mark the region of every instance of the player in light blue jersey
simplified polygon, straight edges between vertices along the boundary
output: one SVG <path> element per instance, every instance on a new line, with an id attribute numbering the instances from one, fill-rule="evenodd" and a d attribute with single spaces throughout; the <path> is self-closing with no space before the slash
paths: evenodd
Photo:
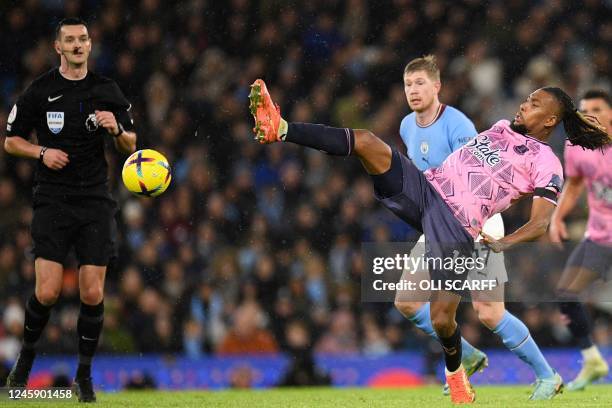
<path id="1" fill-rule="evenodd" d="M 400 127 L 400 135 L 407 149 L 407 155 L 420 171 L 439 166 L 452 152 L 465 144 L 477 134 L 474 124 L 460 111 L 452 107 L 441 103 L 438 96 L 441 87 L 440 73 L 433 56 L 429 55 L 422 58 L 418 58 L 408 63 L 404 71 L 404 89 L 409 106 L 414 111 L 402 119 Z M 508 349 L 532 367 L 536 375 L 536 387 L 530 399 L 550 399 L 560 390 L 562 383 L 560 378 L 549 365 L 531 336 L 527 327 L 517 318 L 506 310 L 504 304 L 503 284 L 508 280 L 502 253 L 492 253 L 485 247 L 486 254 L 478 254 L 487 260 L 486 267 L 489 277 L 496 279 L 499 285 L 492 293 L 472 293 L 472 304 L 481 322 L 499 336 Z M 397 291 L 395 305 L 400 312 L 420 329 L 433 338 L 438 339 L 431 323 L 430 304 L 416 300 L 411 292 Z M 486 355 L 462 338 L 462 364 L 468 376 L 484 368 L 488 363 Z M 488 219 L 483 228 L 483 232 L 498 239 L 504 236 L 504 225 L 500 214 Z M 413 250 L 412 257 L 425 256 L 421 253 L 424 244 L 420 244 Z M 409 272 L 405 272 L 401 279 L 410 280 Z M 420 241 L 424 243 L 423 236 Z"/>
<path id="2" fill-rule="evenodd" d="M 456 150 L 477 134 L 474 124 L 460 111 L 453 107 L 441 103 L 435 96 L 431 104 L 422 111 L 414 111 L 403 118 L 400 127 L 400 135 L 407 149 L 407 154 L 416 167 L 423 171 L 429 168 L 438 167 L 446 158 L 451 153 Z M 420 104 L 423 99 L 421 95 L 420 83 L 423 78 L 409 79 L 411 94 L 407 95 L 410 104 Z"/>

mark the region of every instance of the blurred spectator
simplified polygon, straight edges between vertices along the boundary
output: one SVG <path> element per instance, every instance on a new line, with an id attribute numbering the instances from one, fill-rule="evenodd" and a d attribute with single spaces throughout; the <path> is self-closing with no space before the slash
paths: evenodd
<path id="1" fill-rule="evenodd" d="M 355 324 L 355 320 L 352 312 L 345 310 L 339 310 L 332 315 L 329 330 L 319 340 L 315 347 L 316 352 L 340 354 L 345 353 L 356 353 L 358 350 L 358 339 Z"/>
<path id="2" fill-rule="evenodd" d="M 312 345 L 309 331 L 304 322 L 295 320 L 287 324 L 285 336 L 290 362 L 290 367 L 279 385 L 284 386 L 318 386 L 331 384 L 331 378 L 316 367 L 313 355 Z"/>
<path id="3" fill-rule="evenodd" d="M 247 353 L 251 354 L 256 353 L 270 353 L 278 350 L 276 342 L 270 332 L 263 327 L 263 316 L 260 308 L 255 302 L 241 304 L 235 311 L 233 317 L 233 324 L 227 335 L 220 343 L 217 353 L 222 355 Z"/>

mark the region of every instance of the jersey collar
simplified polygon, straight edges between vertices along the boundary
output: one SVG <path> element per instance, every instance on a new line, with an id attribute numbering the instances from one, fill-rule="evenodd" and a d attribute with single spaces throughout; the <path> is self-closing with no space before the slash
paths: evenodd
<path id="1" fill-rule="evenodd" d="M 436 114 L 432 120 L 428 123 L 424 125 L 419 124 L 419 123 L 415 116 L 415 122 L 418 127 L 422 128 L 426 128 L 434 124 L 442 115 L 446 107 L 446 105 L 442 103 L 440 103 L 440 104 L 436 113 Z"/>

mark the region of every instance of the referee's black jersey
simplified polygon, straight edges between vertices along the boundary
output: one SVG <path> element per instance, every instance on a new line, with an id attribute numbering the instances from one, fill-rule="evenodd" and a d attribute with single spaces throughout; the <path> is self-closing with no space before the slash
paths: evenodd
<path id="1" fill-rule="evenodd" d="M 104 154 L 104 139 L 112 138 L 102 126 L 98 126 L 95 116 L 95 111 L 111 111 L 119 123 L 128 131 L 133 131 L 133 121 L 129 112 L 131 106 L 115 82 L 110 79 L 89 71 L 83 80 L 68 80 L 60 74 L 59 69 L 55 68 L 36 79 L 18 99 L 11 111 L 7 123 L 7 136 L 20 136 L 27 139 L 34 128 L 36 131 L 39 145 L 62 150 L 68 154 L 69 163 L 60 170 L 51 170 L 41 162 L 38 163 L 35 178 L 34 194 L 57 195 L 108 195 L 108 186 L 107 164 Z"/>

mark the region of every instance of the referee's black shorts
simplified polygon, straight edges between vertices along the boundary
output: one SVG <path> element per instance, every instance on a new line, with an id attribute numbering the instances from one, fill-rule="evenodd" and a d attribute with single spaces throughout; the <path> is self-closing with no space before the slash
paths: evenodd
<path id="1" fill-rule="evenodd" d="M 56 196 L 35 194 L 33 206 L 33 217 L 31 231 L 34 245 L 33 252 L 35 259 L 39 257 L 63 264 L 71 248 L 74 247 L 79 266 L 86 265 L 107 266 L 111 257 L 115 256 L 115 244 L 116 224 L 115 220 L 116 206 L 115 202 L 109 199 L 94 197 Z"/>

